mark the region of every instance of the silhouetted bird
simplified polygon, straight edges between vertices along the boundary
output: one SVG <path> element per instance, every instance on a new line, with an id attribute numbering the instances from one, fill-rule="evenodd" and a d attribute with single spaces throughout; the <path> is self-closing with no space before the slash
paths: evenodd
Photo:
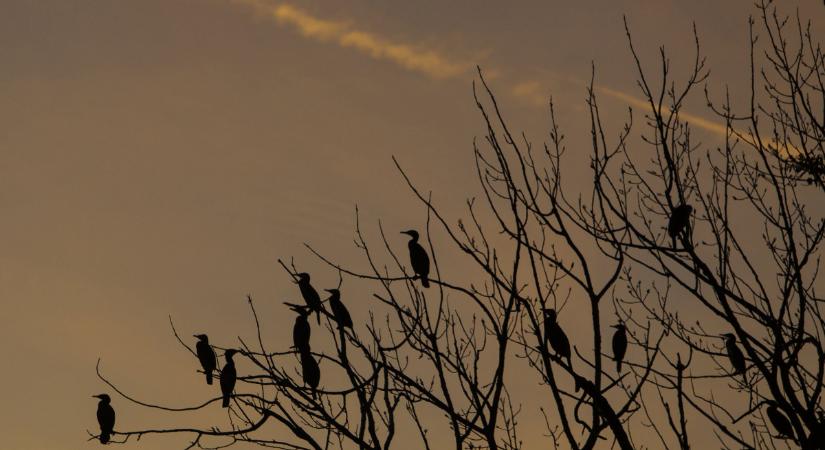
<path id="1" fill-rule="evenodd" d="M 328 300 L 331 309 L 333 313 L 333 316 L 339 328 L 343 328 L 348 327 L 352 329 L 353 323 L 350 314 L 340 299 L 340 293 L 338 289 L 324 289 L 331 294 L 330 298 Z"/>
<path id="2" fill-rule="evenodd" d="M 693 209 L 690 205 L 682 204 L 673 209 L 668 224 L 668 233 L 672 240 L 672 244 L 675 249 L 676 243 L 677 238 L 686 228 L 689 222 Z"/>
<path id="3" fill-rule="evenodd" d="M 565 333 L 556 321 L 557 315 L 555 309 L 544 309 L 544 315 L 545 347 L 548 341 L 554 351 L 558 356 L 567 360 L 570 367 L 572 369 L 571 351 L 569 341 Z M 578 380 L 574 375 L 576 382 L 575 388 L 577 392 L 580 388 Z"/>
<path id="4" fill-rule="evenodd" d="M 611 326 L 617 330 L 613 335 L 612 342 L 613 358 L 616 363 L 617 373 L 621 373 L 622 362 L 626 353 L 628 341 L 627 343 L 626 327 L 621 322 L 619 324 Z"/>
<path id="5" fill-rule="evenodd" d="M 290 307 L 294 311 L 298 313 L 293 329 L 293 346 L 299 351 L 309 351 L 309 344 L 311 329 L 307 319 L 309 312 L 307 308 L 295 305 Z"/>
<path id="6" fill-rule="evenodd" d="M 236 382 L 237 374 L 234 362 L 232 358 L 237 351 L 233 349 L 227 349 L 225 353 L 226 363 L 221 372 L 220 383 L 223 398 L 222 407 L 227 408 L 230 402 L 230 398 L 233 392 Z"/>
<path id="7" fill-rule="evenodd" d="M 307 273 L 299 273 L 297 275 L 299 279 L 297 283 L 299 285 L 300 291 L 304 300 L 311 311 L 315 311 L 317 315 L 317 321 L 320 325 L 320 314 L 322 307 L 320 297 L 318 293 L 310 283 L 310 275 Z"/>
<path id="8" fill-rule="evenodd" d="M 544 316 L 545 341 L 548 342 L 554 351 L 559 357 L 567 359 L 569 364 L 571 359 L 571 354 L 569 341 L 565 333 L 558 324 L 556 320 L 557 315 L 555 309 L 544 309 Z"/>
<path id="9" fill-rule="evenodd" d="M 216 356 L 214 351 L 209 343 L 207 335 L 203 334 L 194 335 L 198 340 L 196 347 L 197 356 L 205 373 L 207 384 L 212 385 L 213 383 L 213 371 L 217 368 Z"/>
<path id="10" fill-rule="evenodd" d="M 794 439 L 793 427 L 785 415 L 779 411 L 778 404 L 772 401 L 768 403 L 767 415 L 774 428 L 775 428 L 779 436 L 783 438 Z"/>
<path id="11" fill-rule="evenodd" d="M 736 344 L 736 338 L 734 334 L 730 333 L 723 334 L 729 358 L 734 369 L 733 375 L 744 373 L 746 369 L 746 361 L 743 354 Z"/>
<path id="12" fill-rule="evenodd" d="M 100 428 L 100 434 L 99 439 L 102 444 L 107 444 L 110 440 L 111 434 L 112 436 L 115 422 L 115 412 L 110 403 L 111 401 L 110 397 L 106 394 L 93 395 L 93 397 L 100 399 L 97 409 L 97 418 Z"/>
<path id="13" fill-rule="evenodd" d="M 305 351 L 301 351 L 300 355 L 302 368 L 302 374 L 304 383 L 311 388 L 314 394 L 319 384 L 320 378 L 320 368 L 317 362 L 308 349 Z"/>
<path id="14" fill-rule="evenodd" d="M 418 243 L 419 235 L 417 231 L 413 230 L 406 231 L 400 233 L 409 235 L 411 239 L 408 243 L 411 264 L 414 272 L 421 281 L 423 287 L 428 288 L 429 284 L 428 276 L 430 263 L 428 255 L 424 248 Z"/>

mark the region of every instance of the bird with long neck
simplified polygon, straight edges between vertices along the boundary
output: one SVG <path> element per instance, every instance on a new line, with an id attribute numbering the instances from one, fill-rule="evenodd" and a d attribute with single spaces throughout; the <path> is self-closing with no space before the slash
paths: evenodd
<path id="1" fill-rule="evenodd" d="M 628 343 L 627 338 L 625 324 L 621 323 L 611 326 L 616 329 L 612 339 L 613 358 L 616 363 L 617 373 L 621 373 L 622 362 L 626 353 Z"/>
<path id="2" fill-rule="evenodd" d="M 428 288 L 429 286 L 429 281 L 428 277 L 430 268 L 430 261 L 426 250 L 418 243 L 419 235 L 417 231 L 413 230 L 407 230 L 400 233 L 409 235 L 411 239 L 408 243 L 411 265 L 416 277 L 420 279 L 423 287 Z"/>
<path id="3" fill-rule="evenodd" d="M 205 374 L 207 384 L 212 385 L 213 383 L 213 372 L 217 367 L 216 356 L 214 351 L 209 343 L 207 334 L 199 334 L 193 336 L 199 339 L 196 345 L 196 353 Z"/>
<path id="4" fill-rule="evenodd" d="M 225 353 L 226 363 L 221 372 L 220 377 L 220 385 L 222 393 L 222 407 L 226 408 L 229 407 L 230 399 L 235 387 L 237 377 L 237 373 L 233 359 L 234 354 L 236 354 L 238 350 L 231 349 L 227 349 Z"/>
<path id="5" fill-rule="evenodd" d="M 100 429 L 99 441 L 103 444 L 107 444 L 110 440 L 111 436 L 114 432 L 113 430 L 115 422 L 115 412 L 112 406 L 110 397 L 106 394 L 99 394 L 92 397 L 100 399 L 97 409 L 97 418 Z"/>
<path id="6" fill-rule="evenodd" d="M 340 299 L 340 293 L 338 289 L 324 289 L 331 294 L 328 300 L 328 302 L 332 311 L 334 319 L 340 330 L 348 327 L 352 330 L 353 324 L 350 314 L 347 309 Z"/>
<path id="7" fill-rule="evenodd" d="M 307 317 L 309 314 L 308 308 L 295 305 L 293 305 L 289 308 L 298 313 L 293 329 L 293 347 L 299 351 L 308 351 L 310 347 L 309 345 L 311 330 Z"/>
<path id="8" fill-rule="evenodd" d="M 317 316 L 317 323 L 320 324 L 320 315 L 322 307 L 320 296 L 310 282 L 310 275 L 307 273 L 297 273 L 298 280 L 297 283 L 303 298 L 310 311 L 315 311 Z"/>
<path id="9" fill-rule="evenodd" d="M 731 333 L 726 333 L 722 335 L 724 336 L 727 353 L 734 370 L 732 375 L 744 374 L 746 370 L 746 360 L 744 355 L 736 344 L 736 336 Z"/>
<path id="10" fill-rule="evenodd" d="M 553 309 L 544 309 L 544 325 L 545 337 L 544 335 L 545 349 L 549 341 L 550 346 L 559 357 L 567 360 L 569 366 L 572 373 L 572 365 L 571 352 L 569 340 L 566 334 L 557 322 L 557 312 Z M 576 383 L 577 392 L 580 388 L 578 380 L 574 373 L 574 379 Z"/>

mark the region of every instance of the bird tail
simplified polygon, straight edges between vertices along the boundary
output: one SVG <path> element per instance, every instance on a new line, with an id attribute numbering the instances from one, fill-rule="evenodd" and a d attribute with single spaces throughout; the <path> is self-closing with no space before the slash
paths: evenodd
<path id="1" fill-rule="evenodd" d="M 223 400 L 222 407 L 224 408 L 229 408 L 230 396 L 226 394 L 223 396 Z"/>
<path id="2" fill-rule="evenodd" d="M 213 375 L 211 369 L 210 371 L 206 371 L 206 381 L 208 385 L 212 385 L 213 383 Z"/>
<path id="3" fill-rule="evenodd" d="M 321 321 L 320 314 L 320 308 L 318 309 L 316 309 L 316 314 L 317 322 L 320 326 L 320 319 Z"/>
<path id="4" fill-rule="evenodd" d="M 421 278 L 420 276 L 422 286 L 425 288 L 429 288 L 430 286 L 428 278 L 422 276 Z"/>
<path id="5" fill-rule="evenodd" d="M 109 442 L 110 438 L 110 433 L 107 431 L 102 431 L 99 437 L 99 439 L 102 444 L 106 444 Z"/>
<path id="6" fill-rule="evenodd" d="M 619 359 L 616 361 L 617 367 L 617 373 L 621 374 L 622 361 L 623 360 Z"/>

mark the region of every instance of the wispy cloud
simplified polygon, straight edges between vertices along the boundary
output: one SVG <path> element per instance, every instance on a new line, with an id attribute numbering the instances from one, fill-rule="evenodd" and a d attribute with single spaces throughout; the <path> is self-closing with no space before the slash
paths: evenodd
<path id="1" fill-rule="evenodd" d="M 452 59 L 434 50 L 408 43 L 396 42 L 389 38 L 358 29 L 350 23 L 319 18 L 303 10 L 285 3 L 275 3 L 265 0 L 231 0 L 235 3 L 245 5 L 253 9 L 258 13 L 274 19 L 279 23 L 294 26 L 303 36 L 323 42 L 332 42 L 343 48 L 352 48 L 374 59 L 388 61 L 409 70 L 419 72 L 436 79 L 453 78 L 468 75 L 474 64 Z"/>
<path id="2" fill-rule="evenodd" d="M 715 122 L 687 112 L 681 111 L 679 113 L 680 118 L 697 127 L 721 136 L 725 136 L 727 132 L 726 126 L 718 122 Z M 596 86 L 595 89 L 598 92 L 625 102 L 632 106 L 645 109 L 650 109 L 650 103 L 645 100 L 623 92 L 602 86 Z"/>

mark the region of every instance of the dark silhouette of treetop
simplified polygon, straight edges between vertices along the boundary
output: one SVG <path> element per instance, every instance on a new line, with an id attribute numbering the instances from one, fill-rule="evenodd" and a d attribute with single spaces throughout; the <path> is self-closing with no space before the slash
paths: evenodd
<path id="1" fill-rule="evenodd" d="M 338 283 L 324 302 L 294 258 L 277 260 L 290 277 L 272 280 L 292 290 L 297 283 L 303 304 L 268 299 L 293 323 L 291 344 L 286 328 L 276 343 L 266 338 L 251 295 L 246 300 L 255 326 L 245 330 L 209 330 L 213 337 L 235 332 L 237 342 L 211 342 L 201 333 L 194 349 L 171 328 L 182 348 L 198 358 L 209 385 L 215 372 L 221 387 L 195 405 L 178 408 L 139 399 L 98 371 L 98 376 L 119 399 L 118 409 L 150 408 L 183 416 L 212 407 L 226 419 L 189 428 L 146 428 L 121 421 L 117 432 L 108 395 L 97 395 L 100 433 L 88 433 L 103 443 L 127 442 L 148 435 L 185 434 L 189 448 L 222 448 L 241 443 L 281 449 L 575 449 L 825 449 L 825 285 L 819 273 L 825 236 L 825 54 L 806 20 L 782 13 L 780 4 L 759 0 L 749 21 L 749 64 L 741 74 L 750 86 L 744 98 L 732 99 L 729 91 L 715 92 L 695 28 L 688 69 L 677 75 L 664 47 L 651 62 L 643 58 L 625 21 L 629 68 L 634 73 L 643 107 L 610 121 L 600 103 L 595 67 L 584 90 L 588 135 L 570 152 L 553 101 L 548 102 L 549 134 L 540 146 L 511 125 L 481 68 L 471 87 L 485 135 L 473 141 L 467 168 L 478 176 L 477 192 L 467 192 L 466 210 L 448 213 L 444 197 L 419 185 L 397 158 L 391 159 L 420 209 L 405 209 L 408 241 L 378 222 L 375 234 L 365 231 L 359 211 L 355 210 L 355 258 L 342 262 L 306 243 L 315 283 L 337 275 Z M 698 113 L 718 122 L 720 132 L 703 134 L 692 127 Z M 191 375 L 168 373 L 169 383 L 191 381 Z M 224 353 L 225 364 L 218 372 L 215 351 Z M 685 111 L 687 103 L 706 105 L 708 109 Z"/>

